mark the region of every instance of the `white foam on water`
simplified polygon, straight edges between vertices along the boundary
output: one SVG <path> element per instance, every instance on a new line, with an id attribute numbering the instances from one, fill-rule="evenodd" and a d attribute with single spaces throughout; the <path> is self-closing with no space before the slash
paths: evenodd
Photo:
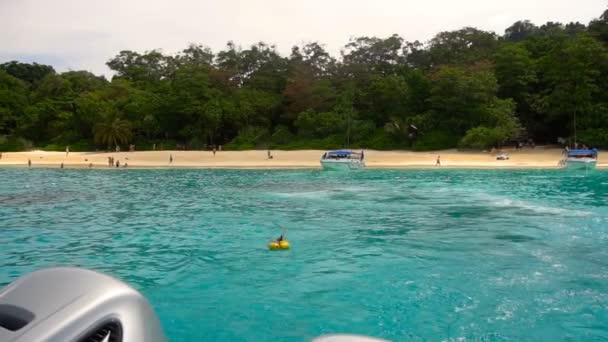
<path id="1" fill-rule="evenodd" d="M 343 187 L 332 189 L 337 191 L 352 192 L 371 192 L 379 190 L 376 188 L 371 187 L 353 186 L 347 186 Z"/>
<path id="2" fill-rule="evenodd" d="M 347 186 L 345 187 L 335 187 L 325 188 L 317 190 L 312 190 L 288 192 L 270 192 L 270 194 L 281 197 L 292 198 L 319 199 L 323 199 L 328 197 L 333 194 L 348 193 L 360 193 L 364 192 L 368 193 L 373 192 L 379 190 L 373 187 L 351 186 Z"/>
<path id="3" fill-rule="evenodd" d="M 553 257 L 546 254 L 541 251 L 540 251 L 536 250 L 538 251 L 533 251 L 531 254 L 539 259 L 544 262 L 551 263 L 552 263 L 553 259 Z"/>
<path id="4" fill-rule="evenodd" d="M 517 309 L 515 305 L 511 305 L 508 303 L 501 303 L 496 310 L 498 315 L 494 318 L 497 320 L 507 320 L 512 319 L 516 310 Z"/>
<path id="5" fill-rule="evenodd" d="M 451 338 L 442 340 L 442 342 L 465 342 L 466 340 L 466 338 L 464 337 L 458 337 L 454 338 Z"/>
<path id="6" fill-rule="evenodd" d="M 591 212 L 585 211 L 546 206 L 538 204 L 534 204 L 520 200 L 507 198 L 488 194 L 486 193 L 479 193 L 478 198 L 485 201 L 486 203 L 496 207 L 505 209 L 506 208 L 525 210 L 541 214 L 548 214 L 568 216 L 588 216 L 592 214 Z"/>
<path id="7" fill-rule="evenodd" d="M 281 197 L 290 198 L 296 198 L 315 199 L 319 199 L 326 198 L 331 194 L 329 190 L 321 190 L 320 191 L 316 191 L 294 192 L 272 192 L 271 194 Z"/>
<path id="8" fill-rule="evenodd" d="M 460 312 L 469 310 L 477 308 L 477 304 L 475 303 L 471 304 L 464 304 L 461 306 L 457 306 L 454 308 L 454 312 L 458 313 Z"/>

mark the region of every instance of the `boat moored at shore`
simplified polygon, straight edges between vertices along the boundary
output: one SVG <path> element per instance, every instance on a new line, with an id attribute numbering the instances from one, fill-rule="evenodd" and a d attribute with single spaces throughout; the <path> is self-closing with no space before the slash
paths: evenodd
<path id="1" fill-rule="evenodd" d="M 596 168 L 597 163 L 598 153 L 596 149 L 575 149 L 566 151 L 564 159 L 560 163 L 565 168 L 571 170 L 592 170 Z"/>
<path id="2" fill-rule="evenodd" d="M 355 152 L 340 150 L 335 151 L 331 151 L 324 153 L 321 159 L 320 163 L 324 170 L 340 171 L 361 170 L 365 168 L 364 157 L 363 150 L 359 153 Z"/>

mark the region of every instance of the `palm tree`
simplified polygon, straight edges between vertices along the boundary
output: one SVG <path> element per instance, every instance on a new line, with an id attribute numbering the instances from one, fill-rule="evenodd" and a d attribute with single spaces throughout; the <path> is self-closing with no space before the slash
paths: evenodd
<path id="1" fill-rule="evenodd" d="M 128 143 L 132 136 L 131 125 L 129 121 L 121 119 L 117 117 L 111 117 L 105 122 L 98 123 L 94 128 L 94 138 L 96 143 L 105 144 L 110 148 L 112 145 L 117 146 Z"/>

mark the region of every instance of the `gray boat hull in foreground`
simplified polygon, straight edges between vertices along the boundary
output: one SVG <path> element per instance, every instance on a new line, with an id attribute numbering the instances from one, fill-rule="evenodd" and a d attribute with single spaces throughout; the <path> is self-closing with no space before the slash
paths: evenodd
<path id="1" fill-rule="evenodd" d="M 75 341 L 88 340 L 93 336 L 97 336 L 95 341 L 164 342 L 166 338 L 162 330 L 161 324 L 148 301 L 137 291 L 125 284 L 109 276 L 92 271 L 74 268 L 55 268 L 34 272 L 19 278 L 0 291 L 0 342 L 51 341 Z"/>

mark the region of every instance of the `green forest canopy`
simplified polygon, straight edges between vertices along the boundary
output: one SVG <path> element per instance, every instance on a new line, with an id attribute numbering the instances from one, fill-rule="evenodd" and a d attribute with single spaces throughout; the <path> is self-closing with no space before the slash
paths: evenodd
<path id="1" fill-rule="evenodd" d="M 262 42 L 244 49 L 230 42 L 224 50 L 215 53 L 205 46 L 192 44 L 180 53 L 170 56 L 156 50 L 143 53 L 122 51 L 106 63 L 115 75 L 110 81 L 85 71 L 56 72 L 51 66 L 13 62 L 0 64 L 0 150 L 19 150 L 35 147 L 59 151 L 69 144 L 72 150 L 94 150 L 136 144 L 138 149 L 149 149 L 154 144 L 169 148 L 202 149 L 216 144 L 232 149 L 273 148 L 294 149 L 343 147 L 348 141 L 353 148 L 430 150 L 454 147 L 483 148 L 508 144 L 525 139 L 533 139 L 538 143 L 555 143 L 559 137 L 572 139 L 576 127 L 578 141 L 594 147 L 608 147 L 608 10 L 588 24 L 549 22 L 539 27 L 528 21 L 519 21 L 507 28 L 503 36 L 470 27 L 438 34 L 427 43 L 409 42 L 395 34 L 387 38 L 367 37 L 354 38 L 343 48 L 340 58 L 333 58 L 318 42 L 293 47 L 289 57 L 281 56 L 274 47 Z"/>

